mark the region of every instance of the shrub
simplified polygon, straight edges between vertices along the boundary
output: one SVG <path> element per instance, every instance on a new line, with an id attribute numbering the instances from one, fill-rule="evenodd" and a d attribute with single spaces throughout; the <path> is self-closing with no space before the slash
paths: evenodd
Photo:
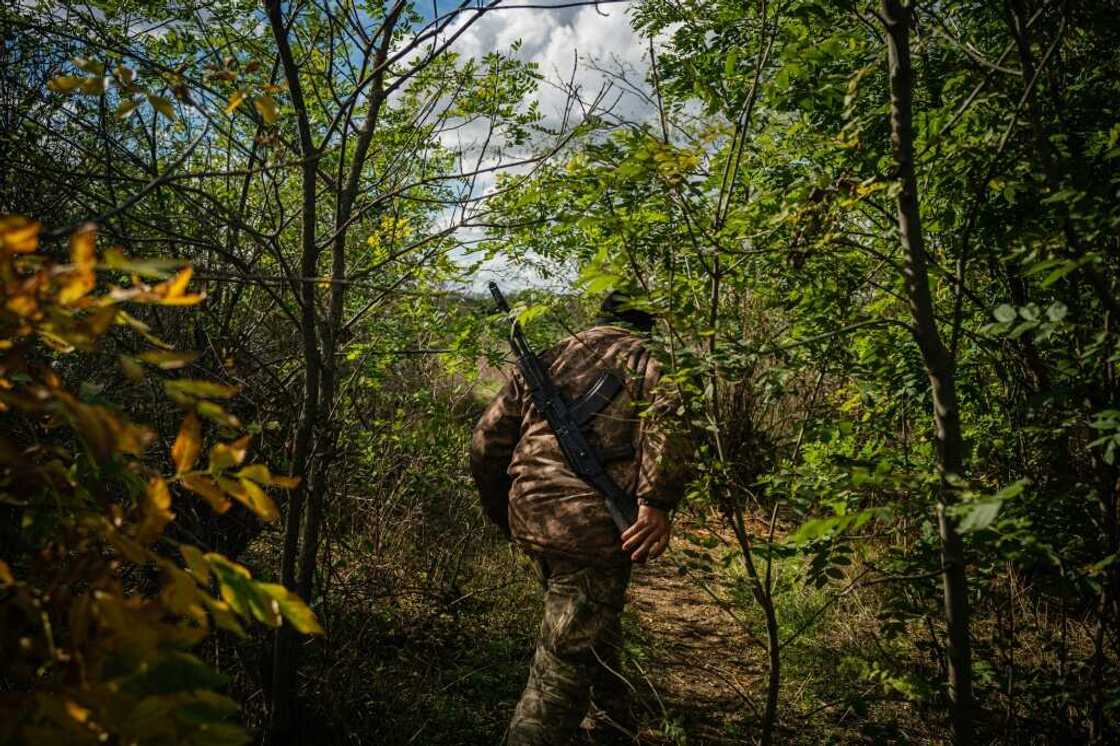
<path id="1" fill-rule="evenodd" d="M 201 498 L 220 514 L 237 500 L 264 520 L 275 520 L 278 512 L 265 488 L 294 488 L 299 479 L 272 475 L 264 464 L 245 462 L 251 438 L 219 402 L 237 395 L 236 387 L 180 376 L 195 356 L 173 350 L 126 308 L 138 305 L 193 306 L 203 297 L 187 290 L 192 269 L 177 261 L 132 260 L 114 247 L 97 256 L 95 228 L 86 225 L 71 236 L 69 263 L 61 263 L 39 249 L 39 224 L 21 217 L 0 217 L 0 503 L 8 514 L 0 541 L 0 743 L 245 743 L 248 734 L 230 719 L 239 705 L 218 692 L 225 680 L 190 652 L 217 627 L 243 635 L 243 625 L 255 620 L 275 628 L 285 619 L 302 633 L 322 632 L 311 609 L 283 586 L 255 581 L 247 569 L 223 556 L 168 537 L 174 493 L 182 500 Z M 59 372 L 66 357 L 95 354 L 100 341 L 117 328 L 145 349 L 119 358 L 123 376 L 164 395 L 184 411 L 181 428 L 170 449 L 170 470 L 161 467 L 154 430 L 131 421 L 86 384 L 73 391 Z M 206 466 L 198 465 L 209 430 L 211 439 Z M 126 279 L 122 284 L 99 283 L 98 275 Z"/>

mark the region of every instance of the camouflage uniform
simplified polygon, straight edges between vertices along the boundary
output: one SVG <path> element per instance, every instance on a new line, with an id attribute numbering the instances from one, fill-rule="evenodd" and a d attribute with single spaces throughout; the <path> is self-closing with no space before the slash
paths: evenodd
<path id="1" fill-rule="evenodd" d="M 472 439 L 471 464 L 485 513 L 538 562 L 546 592 L 544 617 L 528 683 L 509 728 L 508 744 L 567 744 L 587 711 L 591 696 L 614 717 L 624 682 L 607 669 L 618 671 L 622 611 L 630 572 L 630 558 L 622 551 L 619 533 L 609 515 L 602 496 L 571 471 L 548 424 L 535 406 L 518 370 L 513 370 L 507 383 L 480 419 Z M 681 441 L 666 424 L 677 405 L 658 384 L 661 370 L 643 343 L 643 338 L 625 327 L 606 324 L 576 334 L 541 356 L 552 380 L 572 399 L 585 392 L 604 370 L 610 370 L 626 384 L 608 406 L 591 419 L 589 441 L 601 453 L 629 453 L 606 464 L 608 472 L 627 493 L 671 507 L 678 501 L 685 479 Z"/>
<path id="2" fill-rule="evenodd" d="M 608 569 L 564 560 L 539 558 L 541 578 L 546 591 L 545 610 L 526 688 L 515 710 L 507 735 L 508 746 L 547 746 L 567 744 L 586 713 L 591 700 L 613 718 L 626 722 L 625 682 L 619 676 L 622 635 L 620 619 L 630 574 L 629 565 L 618 565 Z"/>

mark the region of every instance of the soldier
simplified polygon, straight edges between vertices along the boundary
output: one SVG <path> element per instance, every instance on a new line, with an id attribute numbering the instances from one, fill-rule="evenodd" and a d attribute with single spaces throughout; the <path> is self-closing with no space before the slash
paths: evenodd
<path id="1" fill-rule="evenodd" d="M 536 410 L 520 372 L 516 370 L 483 415 L 474 432 L 471 451 L 472 472 L 487 516 L 535 560 L 545 592 L 544 616 L 528 680 L 507 732 L 509 746 L 568 744 L 586 716 L 601 729 L 595 742 L 622 735 L 634 740 L 632 720 L 626 702 L 627 683 L 620 674 L 621 618 L 632 562 L 645 562 L 662 554 L 670 542 L 670 514 L 680 498 L 685 479 L 678 440 L 668 422 L 677 405 L 659 382 L 661 371 L 643 340 L 654 324 L 651 315 L 630 306 L 628 295 L 615 291 L 606 298 L 594 326 L 567 339 L 540 356 L 553 382 L 574 400 L 608 369 L 626 383 L 607 406 L 591 419 L 590 438 L 613 480 L 638 501 L 637 521 L 620 535 L 601 494 L 572 472 L 547 421 Z"/>

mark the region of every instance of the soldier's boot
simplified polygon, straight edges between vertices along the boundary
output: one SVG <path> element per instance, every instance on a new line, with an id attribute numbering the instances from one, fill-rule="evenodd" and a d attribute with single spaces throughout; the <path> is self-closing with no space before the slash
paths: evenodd
<path id="1" fill-rule="evenodd" d="M 615 746 L 626 746 L 638 743 L 639 731 L 638 719 L 631 714 L 629 709 L 621 710 L 617 708 L 607 710 L 592 702 L 580 727 L 587 743 Z"/>

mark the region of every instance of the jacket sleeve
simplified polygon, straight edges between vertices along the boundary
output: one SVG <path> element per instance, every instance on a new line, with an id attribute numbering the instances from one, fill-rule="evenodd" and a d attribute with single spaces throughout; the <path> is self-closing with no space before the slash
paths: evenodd
<path id="1" fill-rule="evenodd" d="M 635 495 L 638 500 L 647 499 L 670 509 L 675 508 L 681 500 L 690 477 L 690 445 L 679 416 L 680 400 L 670 387 L 661 383 L 659 366 L 651 360 L 646 378 L 649 394 L 648 404 L 641 413 L 640 434 L 638 444 L 638 475 Z"/>
<path id="2" fill-rule="evenodd" d="M 488 518 L 509 536 L 508 499 L 512 481 L 508 473 L 514 449 L 519 439 L 522 418 L 521 387 L 518 376 L 514 374 L 487 408 L 473 431 L 470 453 L 471 472 L 480 494 L 482 508 Z"/>

